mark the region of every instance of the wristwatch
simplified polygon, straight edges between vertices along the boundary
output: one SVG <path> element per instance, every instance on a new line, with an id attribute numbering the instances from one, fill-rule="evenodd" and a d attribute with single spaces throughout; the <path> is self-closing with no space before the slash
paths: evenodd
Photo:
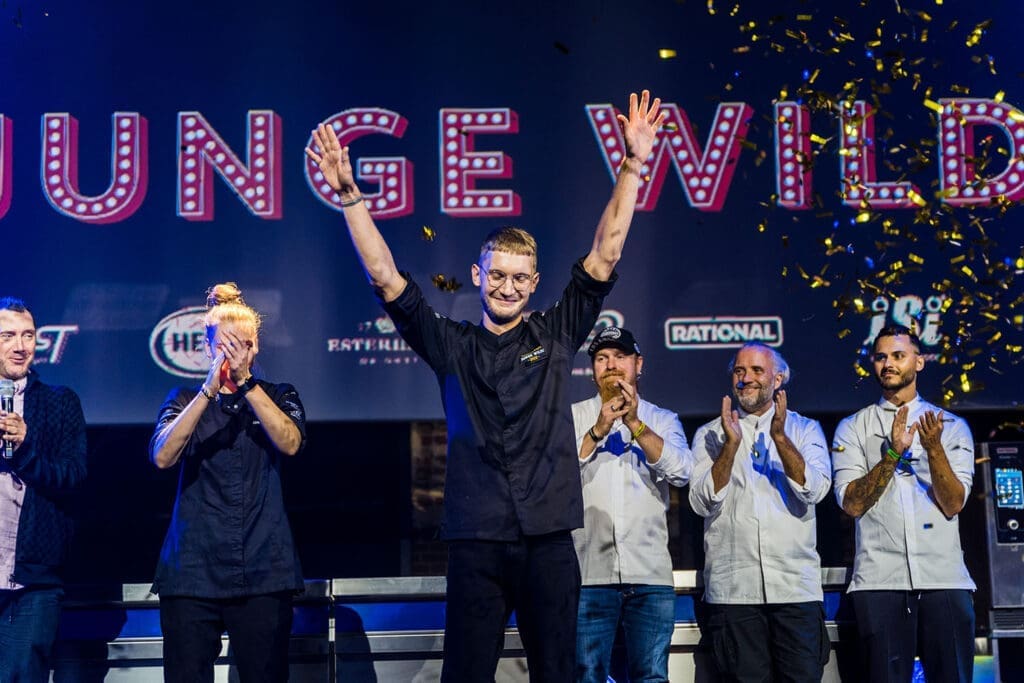
<path id="1" fill-rule="evenodd" d="M 248 378 L 242 383 L 238 385 L 238 393 L 243 395 L 251 390 L 257 386 L 257 381 L 254 375 L 250 374 Z"/>

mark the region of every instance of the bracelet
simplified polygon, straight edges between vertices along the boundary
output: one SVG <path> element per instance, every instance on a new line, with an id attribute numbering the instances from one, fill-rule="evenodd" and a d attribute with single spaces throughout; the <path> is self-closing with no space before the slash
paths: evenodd
<path id="1" fill-rule="evenodd" d="M 587 433 L 590 437 L 595 443 L 599 443 L 603 437 L 599 437 L 595 432 L 593 426 L 588 429 Z"/>
<path id="2" fill-rule="evenodd" d="M 348 200 L 344 200 L 340 201 L 340 207 L 350 207 L 355 205 L 363 201 L 363 197 L 360 193 L 355 199 Z"/>
<path id="3" fill-rule="evenodd" d="M 898 463 L 903 459 L 903 456 L 891 447 L 889 447 L 886 452 L 887 456 L 889 457 Z"/>
<path id="4" fill-rule="evenodd" d="M 625 157 L 619 166 L 619 174 L 626 172 L 635 174 L 639 177 L 643 177 L 640 169 L 633 168 L 626 162 L 630 159 L 634 159 L 636 157 Z M 642 161 L 640 161 L 640 162 L 642 166 Z"/>
<path id="5" fill-rule="evenodd" d="M 202 384 L 200 390 L 201 394 L 209 401 L 214 401 L 215 395 L 208 390 L 205 384 Z"/>
<path id="6" fill-rule="evenodd" d="M 257 382 L 254 375 L 250 374 L 248 378 L 241 383 L 237 385 L 237 394 L 244 395 L 257 386 Z"/>
<path id="7" fill-rule="evenodd" d="M 635 432 L 630 433 L 633 440 L 637 440 L 644 431 L 646 430 L 647 426 L 644 422 L 641 421 L 640 425 Z"/>

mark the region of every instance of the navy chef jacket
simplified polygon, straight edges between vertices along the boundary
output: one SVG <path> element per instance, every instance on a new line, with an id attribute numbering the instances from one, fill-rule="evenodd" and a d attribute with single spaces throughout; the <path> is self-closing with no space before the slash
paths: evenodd
<path id="1" fill-rule="evenodd" d="M 302 592 L 303 579 L 284 506 L 280 476 L 281 454 L 273 445 L 243 394 L 220 394 L 205 409 L 181 454 L 178 495 L 160 557 L 152 592 L 162 595 L 218 599 L 260 595 L 283 591 Z M 273 384 L 260 380 L 259 384 L 281 410 L 294 422 L 302 437 L 300 452 L 305 445 L 305 412 L 295 388 L 289 384 Z M 199 389 L 173 389 L 162 406 L 153 439 L 186 408 Z"/>
<path id="2" fill-rule="evenodd" d="M 470 539 L 504 541 L 578 528 L 583 524 L 582 490 L 567 386 L 576 353 L 592 329 L 617 276 L 613 275 L 608 282 L 595 280 L 584 270 L 581 259 L 573 266 L 571 279 L 558 302 L 546 311 L 532 313 L 516 327 L 499 336 L 466 321 L 455 322 L 433 311 L 418 286 L 403 272 L 409 284 L 396 299 L 383 305 L 405 340 L 437 374 L 447 419 L 448 445 L 442 538 L 447 540 Z"/>

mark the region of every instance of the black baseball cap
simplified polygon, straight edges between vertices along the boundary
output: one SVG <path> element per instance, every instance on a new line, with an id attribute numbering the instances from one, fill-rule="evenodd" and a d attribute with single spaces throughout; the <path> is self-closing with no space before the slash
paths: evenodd
<path id="1" fill-rule="evenodd" d="M 588 348 L 588 353 L 591 358 L 601 349 L 612 347 L 617 348 L 628 354 L 632 354 L 641 355 L 640 347 L 631 332 L 623 328 L 610 326 L 603 329 L 595 338 Z"/>

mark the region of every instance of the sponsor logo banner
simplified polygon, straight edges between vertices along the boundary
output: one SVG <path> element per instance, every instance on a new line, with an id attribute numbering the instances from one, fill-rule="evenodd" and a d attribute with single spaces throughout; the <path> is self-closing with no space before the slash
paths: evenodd
<path id="1" fill-rule="evenodd" d="M 328 353 L 355 354 L 358 358 L 358 365 L 408 365 L 418 363 L 420 359 L 397 332 L 396 326 L 388 316 L 382 316 L 372 320 L 359 322 L 356 326 L 356 334 L 351 336 L 327 338 L 326 349 Z"/>
<path id="2" fill-rule="evenodd" d="M 205 349 L 205 327 L 203 321 L 206 310 L 205 306 L 194 306 L 175 311 L 161 320 L 152 331 L 149 342 L 149 346 L 152 359 L 163 371 L 176 376 L 188 378 L 204 378 L 211 364 Z"/>
<path id="3" fill-rule="evenodd" d="M 59 364 L 66 349 L 71 335 L 79 333 L 79 326 L 75 324 L 64 324 L 62 325 L 47 325 L 38 327 L 36 333 L 36 340 L 35 357 L 32 364 Z"/>
<path id="4" fill-rule="evenodd" d="M 676 317 L 667 319 L 664 323 L 666 348 L 672 350 L 706 349 L 715 348 L 739 348 L 746 342 L 757 341 L 773 347 L 781 346 L 783 342 L 783 326 L 781 316 L 712 316 L 710 317 Z"/>

